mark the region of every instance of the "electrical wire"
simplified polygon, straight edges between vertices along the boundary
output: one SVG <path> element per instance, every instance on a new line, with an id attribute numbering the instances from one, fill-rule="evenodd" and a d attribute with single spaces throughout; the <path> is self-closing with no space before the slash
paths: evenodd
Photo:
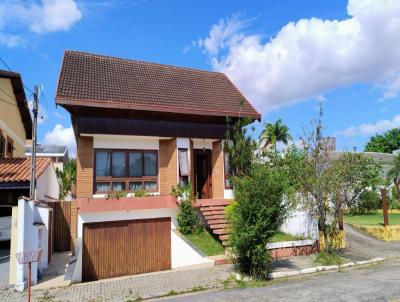
<path id="1" fill-rule="evenodd" d="M 0 55 L 0 60 L 4 65 L 10 72 L 14 72 L 10 67 Z M 27 86 L 23 83 L 24 88 L 28 90 L 30 93 L 34 94 L 34 92 Z"/>

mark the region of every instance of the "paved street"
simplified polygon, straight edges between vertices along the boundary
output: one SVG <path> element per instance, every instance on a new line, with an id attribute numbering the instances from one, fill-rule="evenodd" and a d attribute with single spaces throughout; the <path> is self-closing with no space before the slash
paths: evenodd
<path id="1" fill-rule="evenodd" d="M 365 260 L 377 257 L 382 257 L 386 258 L 395 257 L 400 257 L 400 241 L 395 241 L 387 242 L 373 238 L 357 231 L 350 226 L 345 224 L 346 237 L 348 248 L 341 254 L 345 257 L 354 261 L 361 260 Z"/>
<path id="2" fill-rule="evenodd" d="M 162 299 L 162 301 L 176 302 L 185 301 L 190 302 L 205 301 L 209 302 L 218 301 L 244 301 L 248 302 L 257 301 L 283 301 L 288 302 L 292 301 L 296 302 L 305 301 L 350 301 L 354 302 L 359 301 L 400 301 L 400 260 L 393 260 L 383 264 L 373 265 L 367 268 L 361 268 L 349 269 L 342 272 L 331 273 L 327 273 L 311 276 L 306 276 L 292 279 L 282 283 L 274 284 L 261 288 L 237 289 L 203 293 L 178 297 L 174 298 Z"/>

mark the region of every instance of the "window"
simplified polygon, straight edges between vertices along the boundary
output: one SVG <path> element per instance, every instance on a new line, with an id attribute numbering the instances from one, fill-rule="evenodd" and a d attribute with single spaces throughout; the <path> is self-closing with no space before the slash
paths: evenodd
<path id="1" fill-rule="evenodd" d="M 137 150 L 95 150 L 95 193 L 105 193 L 111 191 L 124 191 L 129 192 L 141 190 L 152 191 L 157 191 L 158 187 L 158 155 L 157 151 Z"/>
<path id="2" fill-rule="evenodd" d="M 0 129 L 0 158 L 4 158 L 5 148 L 6 142 L 4 136 L 3 137 L 2 132 Z"/>
<path id="3" fill-rule="evenodd" d="M 13 145 L 13 140 L 9 137 L 7 135 L 7 144 L 6 151 L 7 157 L 11 158 L 13 155 L 14 146 Z"/>
<path id="4" fill-rule="evenodd" d="M 189 182 L 189 176 L 190 172 L 189 163 L 188 150 L 186 149 L 180 149 L 178 150 L 179 164 L 179 178 L 181 185 L 187 185 Z"/>
<path id="5" fill-rule="evenodd" d="M 232 189 L 231 178 L 230 180 L 231 174 L 231 167 L 230 169 L 228 154 L 226 153 L 224 153 L 224 169 L 225 187 L 227 189 Z"/>

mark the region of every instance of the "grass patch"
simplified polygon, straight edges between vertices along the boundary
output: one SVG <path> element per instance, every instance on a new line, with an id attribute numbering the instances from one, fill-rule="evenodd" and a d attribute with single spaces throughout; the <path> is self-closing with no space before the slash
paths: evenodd
<path id="1" fill-rule="evenodd" d="M 326 266 L 333 265 L 340 265 L 344 263 L 344 259 L 334 252 L 330 253 L 323 252 L 319 252 L 317 255 L 317 256 L 314 261 L 315 264 Z"/>
<path id="2" fill-rule="evenodd" d="M 382 211 L 375 211 L 377 212 L 372 212 L 361 215 L 350 215 L 348 214 L 344 215 L 344 219 L 345 223 L 347 223 L 357 225 L 377 225 L 375 226 L 383 225 L 383 216 Z M 389 215 L 389 225 L 400 225 L 400 213 L 396 211 L 397 212 L 390 212 Z"/>
<path id="3" fill-rule="evenodd" d="M 293 236 L 293 235 L 278 231 L 271 237 L 271 243 L 279 242 L 290 241 L 302 240 L 306 239 L 306 238 L 298 236 Z"/>
<path id="4" fill-rule="evenodd" d="M 195 246 L 201 251 L 207 255 L 209 256 L 216 255 L 224 254 L 225 252 L 224 248 L 220 241 L 219 241 L 212 236 L 207 230 L 203 229 L 203 230 L 189 234 L 185 235 L 186 238 Z"/>

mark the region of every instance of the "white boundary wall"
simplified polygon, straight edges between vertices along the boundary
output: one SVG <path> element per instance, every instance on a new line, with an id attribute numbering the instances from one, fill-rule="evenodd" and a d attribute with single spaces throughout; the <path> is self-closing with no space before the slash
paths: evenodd
<path id="1" fill-rule="evenodd" d="M 43 250 L 39 262 L 33 262 L 32 265 L 31 284 L 34 285 L 37 283 L 37 271 L 42 272 L 47 268 L 48 252 L 49 211 L 50 213 L 51 209 L 47 207 L 38 205 L 35 201 L 30 201 L 23 199 L 19 199 L 18 204 L 18 213 L 17 244 L 17 253 L 22 252 L 26 252 L 36 250 L 40 248 Z M 25 290 L 27 283 L 28 269 L 28 265 L 21 265 L 16 261 L 16 277 L 15 288 L 20 291 Z M 15 255 L 10 255 L 10 257 L 15 257 Z"/>

